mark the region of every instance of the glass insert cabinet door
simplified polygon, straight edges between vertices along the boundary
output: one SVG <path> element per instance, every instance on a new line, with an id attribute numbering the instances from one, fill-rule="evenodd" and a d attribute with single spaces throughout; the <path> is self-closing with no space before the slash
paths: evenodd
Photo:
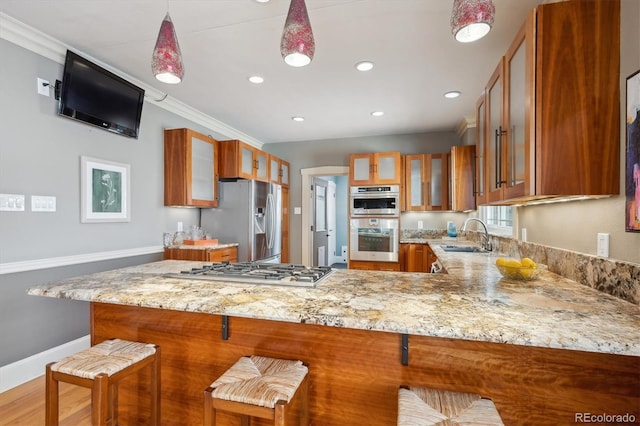
<path id="1" fill-rule="evenodd" d="M 214 145 L 193 136 L 191 139 L 192 180 L 191 178 L 192 185 L 191 190 L 193 200 L 194 199 L 210 201 L 214 200 L 214 168 L 213 164 L 214 160 Z"/>

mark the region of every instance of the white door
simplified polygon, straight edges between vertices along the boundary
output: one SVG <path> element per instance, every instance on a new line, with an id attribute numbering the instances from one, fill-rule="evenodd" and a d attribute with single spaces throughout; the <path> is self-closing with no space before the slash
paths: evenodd
<path id="1" fill-rule="evenodd" d="M 328 238 L 327 236 L 328 258 L 328 266 L 341 260 L 340 255 L 337 251 L 336 244 L 336 184 L 332 181 L 328 181 L 327 194 L 327 230 Z"/>
<path id="2" fill-rule="evenodd" d="M 312 195 L 313 193 L 313 220 L 312 224 L 313 246 L 313 266 L 328 266 L 329 259 L 328 256 L 328 236 L 327 205 L 328 181 L 318 178 L 314 178 Z"/>

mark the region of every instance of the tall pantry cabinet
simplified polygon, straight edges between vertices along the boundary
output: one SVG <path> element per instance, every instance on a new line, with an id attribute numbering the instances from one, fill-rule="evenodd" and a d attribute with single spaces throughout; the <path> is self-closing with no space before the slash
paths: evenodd
<path id="1" fill-rule="evenodd" d="M 477 122 L 483 124 L 484 134 L 477 140 L 482 146 L 484 174 L 478 174 L 484 181 L 475 185 L 485 189 L 483 202 L 500 204 L 506 201 L 562 196 L 587 195 L 611 195 L 619 193 L 619 161 L 620 127 L 619 120 L 620 0 L 594 1 L 571 1 L 543 4 L 532 11 L 490 79 L 477 110 Z"/>

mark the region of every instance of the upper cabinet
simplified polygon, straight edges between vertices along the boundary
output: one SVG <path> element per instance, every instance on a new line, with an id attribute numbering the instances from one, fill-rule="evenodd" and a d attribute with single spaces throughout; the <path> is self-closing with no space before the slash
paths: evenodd
<path id="1" fill-rule="evenodd" d="M 448 154 L 419 154 L 404 156 L 404 172 L 405 182 L 404 211 L 449 210 L 448 171 L 449 164 L 448 159 Z"/>
<path id="2" fill-rule="evenodd" d="M 188 129 L 187 128 L 164 130 L 164 205 L 170 206 L 217 207 L 218 196 L 217 191 L 218 171 L 217 160 L 219 145 L 215 139 Z"/>
<path id="3" fill-rule="evenodd" d="M 473 166 L 475 171 L 473 188 L 474 190 L 476 205 L 486 204 L 487 200 L 486 188 L 485 169 L 486 131 L 486 106 L 485 95 L 483 94 L 479 99 L 476 105 L 476 141 L 474 161 Z"/>
<path id="4" fill-rule="evenodd" d="M 450 180 L 449 185 L 449 199 L 450 209 L 456 211 L 467 211 L 476 209 L 474 183 L 474 174 L 477 169 L 474 167 L 476 146 L 454 146 L 451 150 L 450 158 L 449 176 Z"/>
<path id="5" fill-rule="evenodd" d="M 264 181 L 269 181 L 270 176 L 269 171 L 269 154 L 243 142 L 238 140 L 229 140 L 225 141 L 220 141 L 220 178 L 237 178 L 250 179 Z"/>
<path id="6" fill-rule="evenodd" d="M 288 188 L 289 186 L 289 163 L 275 156 L 270 154 L 269 157 L 270 166 L 269 167 L 270 178 L 270 182 L 282 185 L 283 187 Z"/>
<path id="7" fill-rule="evenodd" d="M 574 1 L 542 4 L 530 14 L 490 79 L 477 110 L 478 136 L 478 158 L 482 157 L 483 173 L 477 173 L 476 189 L 479 202 L 498 203 L 556 196 L 619 194 L 619 162 L 620 128 L 619 123 L 620 1 Z"/>
<path id="8" fill-rule="evenodd" d="M 401 184 L 402 179 L 401 168 L 401 156 L 400 152 L 385 152 L 381 153 L 350 154 L 350 185 L 355 186 L 359 185 L 394 184 Z"/>

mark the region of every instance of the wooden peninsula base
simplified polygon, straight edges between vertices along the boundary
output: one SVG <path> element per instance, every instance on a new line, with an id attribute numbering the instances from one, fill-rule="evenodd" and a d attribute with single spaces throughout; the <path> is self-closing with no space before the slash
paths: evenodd
<path id="1" fill-rule="evenodd" d="M 408 340 L 408 366 L 402 363 L 402 334 L 232 317 L 228 318 L 228 340 L 223 340 L 223 316 L 97 303 L 91 303 L 92 344 L 114 337 L 156 343 L 162 348 L 162 369 L 161 404 L 163 424 L 202 425 L 203 390 L 241 356 L 253 354 L 275 357 L 300 359 L 308 364 L 310 373 L 310 424 L 321 426 L 395 425 L 397 413 L 397 390 L 400 385 L 419 385 L 475 393 L 492 398 L 506 425 L 556 425 L 576 423 L 576 415 L 629 414 L 640 420 L 640 357 L 626 356 L 428 337 L 411 335 Z M 145 424 L 148 407 L 143 375 L 139 381 L 123 383 L 119 393 L 120 421 L 124 425 Z M 236 425 L 238 419 L 221 418 L 220 425 Z"/>

